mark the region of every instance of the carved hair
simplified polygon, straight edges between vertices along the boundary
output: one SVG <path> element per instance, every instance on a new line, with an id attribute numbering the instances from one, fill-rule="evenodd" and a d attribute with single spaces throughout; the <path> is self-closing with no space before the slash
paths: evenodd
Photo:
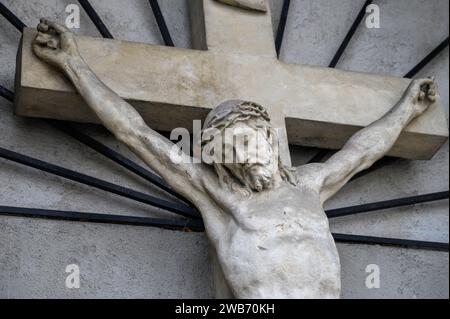
<path id="1" fill-rule="evenodd" d="M 202 147 L 211 142 L 213 134 L 208 134 L 208 130 L 218 130 L 222 132 L 227 128 L 238 122 L 245 122 L 252 127 L 250 119 L 261 119 L 265 124 L 268 131 L 272 133 L 272 139 L 271 141 L 272 147 L 278 155 L 278 166 L 282 179 L 293 185 L 298 184 L 292 169 L 282 165 L 281 159 L 278 153 L 278 140 L 276 132 L 271 124 L 271 119 L 266 109 L 262 106 L 256 103 L 242 100 L 230 100 L 221 104 L 209 113 L 205 121 L 202 135 L 212 136 L 207 140 L 202 140 Z M 213 163 L 216 172 L 221 183 L 227 185 L 237 192 L 242 187 L 245 194 L 253 191 L 241 183 L 236 183 L 237 178 L 221 163 Z"/>
<path id="2" fill-rule="evenodd" d="M 269 114 L 268 114 L 267 110 L 257 103 L 239 100 L 230 100 L 221 104 L 209 113 L 204 124 L 204 131 L 213 128 L 223 131 L 225 128 L 229 127 L 237 122 L 246 122 L 252 118 L 261 118 L 271 127 Z"/>

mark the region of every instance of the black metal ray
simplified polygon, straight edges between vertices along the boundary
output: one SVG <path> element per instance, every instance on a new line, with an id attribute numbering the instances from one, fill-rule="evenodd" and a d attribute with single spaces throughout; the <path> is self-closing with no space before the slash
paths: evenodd
<path id="1" fill-rule="evenodd" d="M 157 0 L 149 0 L 152 10 L 154 15 L 160 32 L 164 42 L 166 46 L 170 46 L 173 47 L 175 46 L 171 36 L 164 17 L 162 13 L 161 9 Z"/>
<path id="2" fill-rule="evenodd" d="M 403 239 L 368 236 L 355 235 L 347 234 L 338 234 L 334 233 L 336 234 L 332 234 L 336 242 L 354 244 L 376 245 L 385 246 L 391 246 L 407 248 L 411 248 L 433 250 L 438 251 L 449 252 L 449 244 L 447 243 L 436 242 L 422 241 Z"/>
<path id="3" fill-rule="evenodd" d="M 102 36 L 105 38 L 113 39 L 114 38 L 95 10 L 92 6 L 88 0 L 78 0 L 78 1 L 83 8 Z"/>
<path id="4" fill-rule="evenodd" d="M 127 198 L 146 204 L 156 207 L 187 217 L 199 218 L 198 212 L 193 208 L 186 205 L 167 201 L 124 187 L 96 178 L 46 162 L 9 150 L 0 147 L 0 158 L 1 158 L 43 171 L 58 176 L 80 183 Z"/>
<path id="5" fill-rule="evenodd" d="M 344 52 L 354 35 L 357 30 L 358 27 L 361 23 L 366 13 L 366 8 L 374 1 L 372 0 L 367 0 L 361 9 L 345 37 L 329 65 L 329 67 L 333 68 L 336 67 L 336 66 Z"/>
<path id="6" fill-rule="evenodd" d="M 160 228 L 185 231 L 200 232 L 204 231 L 204 226 L 201 220 L 171 220 L 119 215 L 103 214 L 40 209 L 16 207 L 0 206 L 0 215 L 33 218 L 39 218 L 69 221 L 124 225 L 148 227 L 156 227 Z M 449 243 L 410 240 L 405 239 L 380 237 L 332 233 L 336 242 L 354 244 L 390 246 L 425 249 L 449 252 Z"/>
<path id="7" fill-rule="evenodd" d="M 7 89 L 2 86 L 0 86 L 0 96 L 11 102 L 13 102 L 14 98 L 14 93 L 11 91 Z"/>
<path id="8" fill-rule="evenodd" d="M 7 216 L 11 216 L 31 218 L 37 218 L 82 222 L 125 225 L 136 226 L 156 227 L 166 229 L 186 231 L 195 231 L 200 232 L 205 230 L 201 220 L 181 219 L 167 219 L 127 216 L 121 215 L 101 214 L 85 212 L 64 211 L 33 208 L 28 208 L 4 206 L 0 206 L 0 215 Z"/>
<path id="9" fill-rule="evenodd" d="M 45 120 L 49 125 L 63 132 L 89 147 L 111 160 L 158 187 L 159 188 L 191 205 L 184 197 L 173 190 L 163 179 L 119 153 L 78 130 L 69 123 L 63 121 Z M 13 103 L 14 97 L 14 93 L 0 85 L 0 95 Z"/>
<path id="10" fill-rule="evenodd" d="M 445 191 L 443 192 L 433 193 L 429 194 L 407 197 L 390 200 L 359 205 L 335 209 L 327 210 L 326 213 L 329 218 L 334 218 L 357 214 L 370 212 L 383 210 L 393 208 L 401 207 L 442 200 L 449 199 L 449 191 Z"/>
<path id="11" fill-rule="evenodd" d="M 89 147 L 111 160 L 158 187 L 159 188 L 183 201 L 188 202 L 184 197 L 172 189 L 163 179 L 119 153 L 101 143 L 78 130 L 66 122 L 49 120 L 46 120 L 49 124 L 77 140 L 83 144 Z"/>
<path id="12" fill-rule="evenodd" d="M 421 61 L 403 77 L 407 78 L 412 78 L 419 73 L 422 69 L 445 49 L 449 44 L 449 37 L 448 37 L 442 42 L 431 52 Z"/>
<path id="13" fill-rule="evenodd" d="M 15 28 L 21 32 L 22 32 L 26 25 L 14 14 L 4 5 L 0 2 L 0 14 L 8 20 Z"/>
<path id="14" fill-rule="evenodd" d="M 281 15 L 278 27 L 277 32 L 275 43 L 276 51 L 279 57 L 280 53 L 284 36 L 287 20 L 287 19 L 289 12 L 290 4 L 290 0 L 283 0 L 283 3 Z"/>

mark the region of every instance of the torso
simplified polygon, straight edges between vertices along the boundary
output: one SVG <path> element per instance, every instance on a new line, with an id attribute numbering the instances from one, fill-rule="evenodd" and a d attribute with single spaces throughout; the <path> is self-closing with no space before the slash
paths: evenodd
<path id="1" fill-rule="evenodd" d="M 229 217 L 228 223 L 221 234 L 214 234 L 217 240 L 213 241 L 226 279 L 235 296 L 239 298 L 338 298 L 340 291 L 340 274 L 339 259 L 334 241 L 331 235 L 327 218 L 323 210 L 318 193 L 304 185 L 294 186 L 285 183 L 272 190 L 255 193 L 249 198 L 240 198 L 234 194 L 229 195 L 220 205 Z"/>

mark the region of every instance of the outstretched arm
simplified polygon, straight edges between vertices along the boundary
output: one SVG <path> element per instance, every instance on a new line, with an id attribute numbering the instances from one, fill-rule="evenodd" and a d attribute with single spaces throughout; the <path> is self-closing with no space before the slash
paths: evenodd
<path id="1" fill-rule="evenodd" d="M 364 129 L 355 134 L 346 144 L 343 149 L 330 158 L 325 164 L 319 164 L 318 169 L 313 171 L 318 172 L 317 181 L 320 187 L 321 199 L 323 203 L 338 191 L 356 174 L 368 168 L 378 160 L 388 153 L 395 143 L 404 128 L 414 119 L 422 114 L 436 99 L 436 87 L 433 79 L 421 79 L 413 81 L 400 101 L 383 117 Z"/>
<path id="2" fill-rule="evenodd" d="M 174 150 L 174 144 L 148 127 L 137 111 L 102 82 L 93 72 L 79 54 L 74 34 L 61 26 L 46 20 L 42 19 L 38 27 L 39 32 L 35 40 L 33 47 L 35 53 L 39 58 L 61 70 L 72 82 L 78 91 L 105 126 L 121 141 L 128 145 L 142 160 L 159 174 L 176 190 L 188 198 L 192 199 L 192 186 L 198 189 L 201 165 L 195 165 L 187 155 L 182 155 L 183 159 L 176 164 L 171 158 L 171 154 Z"/>

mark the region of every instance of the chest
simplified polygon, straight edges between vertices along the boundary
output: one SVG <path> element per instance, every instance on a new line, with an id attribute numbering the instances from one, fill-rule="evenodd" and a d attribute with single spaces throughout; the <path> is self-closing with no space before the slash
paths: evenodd
<path id="1" fill-rule="evenodd" d="M 306 188 L 291 187 L 287 185 L 275 189 L 253 194 L 250 198 L 240 201 L 239 205 L 233 207 L 229 213 L 233 216 L 239 227 L 249 230 L 285 233 L 291 231 L 312 231 L 324 228 L 328 229 L 328 221 L 321 204 L 320 199 L 318 194 Z"/>

